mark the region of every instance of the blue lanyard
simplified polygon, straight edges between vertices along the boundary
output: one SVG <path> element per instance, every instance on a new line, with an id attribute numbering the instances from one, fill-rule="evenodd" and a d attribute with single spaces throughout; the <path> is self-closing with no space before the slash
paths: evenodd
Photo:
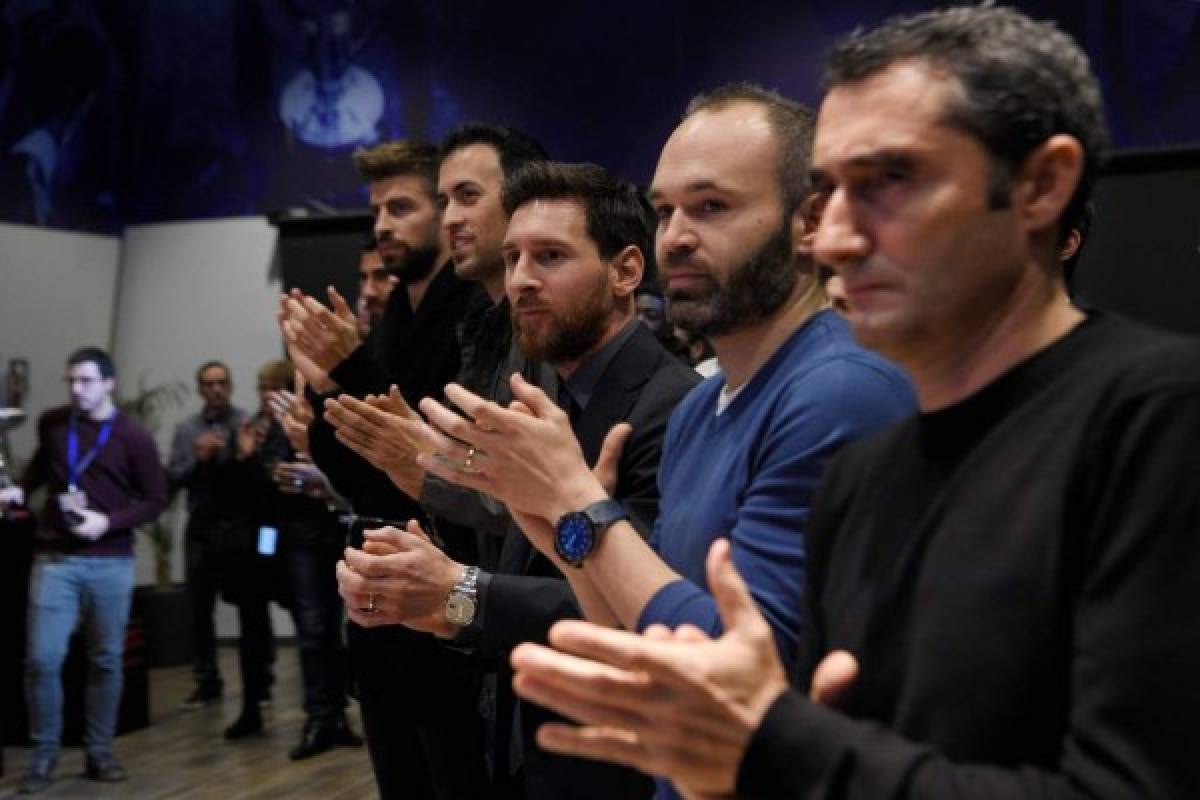
<path id="1" fill-rule="evenodd" d="M 75 492 L 80 477 L 106 443 L 110 435 L 115 422 L 115 412 L 102 426 L 92 447 L 78 463 L 78 434 L 76 428 L 76 416 L 72 414 L 69 421 L 67 443 L 68 489 Z"/>

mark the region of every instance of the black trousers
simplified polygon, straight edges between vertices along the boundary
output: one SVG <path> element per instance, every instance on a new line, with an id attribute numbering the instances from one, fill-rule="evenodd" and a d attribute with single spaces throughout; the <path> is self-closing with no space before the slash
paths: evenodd
<path id="1" fill-rule="evenodd" d="M 484 730 L 477 704 L 479 686 L 474 659 L 444 649 L 433 637 L 398 626 L 368 629 L 349 623 L 348 638 L 352 667 L 372 766 L 382 800 L 467 800 L 490 796 L 484 757 Z"/>
<path id="2" fill-rule="evenodd" d="M 219 691 L 222 683 L 217 662 L 214 616 L 216 603 L 220 587 L 218 561 L 208 531 L 201 526 L 192 524 L 190 520 L 185 536 L 185 552 L 186 580 L 192 600 L 191 630 L 193 643 L 193 673 L 197 686 L 204 689 Z"/>
<path id="3" fill-rule="evenodd" d="M 190 520 L 185 535 L 185 560 L 187 585 L 192 596 L 193 673 L 198 687 L 220 691 L 222 683 L 218 665 L 214 616 L 217 598 L 223 593 L 227 594 L 232 581 L 229 574 L 231 563 L 227 555 L 220 552 L 216 541 L 218 534 L 216 527 L 193 524 Z M 266 611 L 266 599 L 261 600 L 262 611 L 254 610 L 249 612 L 252 637 L 257 636 L 257 640 L 251 642 L 253 652 L 259 654 L 264 675 L 259 681 L 261 695 L 274 681 L 272 666 L 275 661 L 275 644 L 269 616 Z M 244 631 L 246 627 L 239 604 L 239 629 Z M 254 632 L 265 625 L 266 635 Z M 239 658 L 241 658 L 241 642 L 244 636 L 239 635 Z"/>
<path id="4" fill-rule="evenodd" d="M 284 554 L 292 605 L 291 611 L 296 631 L 304 691 L 304 709 L 309 719 L 319 723 L 333 722 L 341 716 L 346 705 L 346 653 L 342 638 L 342 604 L 337 585 L 335 569 L 340 556 L 340 543 L 315 541 L 288 547 Z"/>
<path id="5" fill-rule="evenodd" d="M 269 659 L 274 649 L 273 634 L 270 622 L 268 601 L 261 598 L 242 598 L 237 605 L 240 629 L 238 643 L 239 666 L 242 680 L 243 707 L 257 713 L 257 702 L 265 693 L 270 684 L 271 679 Z"/>

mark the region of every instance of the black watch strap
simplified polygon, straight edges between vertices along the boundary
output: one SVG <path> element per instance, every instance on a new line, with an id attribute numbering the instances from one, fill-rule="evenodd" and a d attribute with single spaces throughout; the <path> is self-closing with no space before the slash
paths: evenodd
<path id="1" fill-rule="evenodd" d="M 593 503 L 582 509 L 582 513 L 590 519 L 597 529 L 597 533 L 621 520 L 630 518 L 623 505 L 617 500 L 611 498 Z"/>

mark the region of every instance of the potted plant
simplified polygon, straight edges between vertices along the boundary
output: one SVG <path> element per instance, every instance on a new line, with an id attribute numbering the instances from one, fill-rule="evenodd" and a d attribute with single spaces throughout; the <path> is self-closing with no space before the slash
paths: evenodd
<path id="1" fill-rule="evenodd" d="M 185 584 L 174 584 L 171 580 L 171 560 L 173 545 L 171 526 L 161 517 L 137 529 L 152 543 L 154 557 L 155 585 L 135 589 L 134 614 L 140 618 L 144 632 L 146 661 L 149 667 L 180 665 L 191 660 L 190 622 L 191 598 Z M 180 381 L 149 385 L 144 373 L 139 380 L 137 393 L 129 398 L 118 400 L 119 407 L 153 433 L 160 427 L 162 411 L 182 405 L 190 395 L 188 384 Z"/>

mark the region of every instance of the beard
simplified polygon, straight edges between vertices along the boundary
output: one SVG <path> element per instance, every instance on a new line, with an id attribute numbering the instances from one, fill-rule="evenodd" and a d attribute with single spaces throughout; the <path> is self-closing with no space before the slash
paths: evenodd
<path id="1" fill-rule="evenodd" d="M 709 275 L 702 287 L 668 291 L 671 321 L 690 332 L 707 337 L 724 335 L 765 319 L 783 306 L 794 290 L 799 276 L 793 262 L 791 227 L 786 219 L 763 245 L 739 266 L 732 270 L 723 285 Z M 683 253 L 675 257 L 668 255 L 666 263 L 688 263 L 689 254 Z"/>
<path id="2" fill-rule="evenodd" d="M 396 276 L 402 284 L 409 285 L 415 283 L 425 278 L 433 271 L 440 249 L 436 241 L 410 248 L 400 257 L 385 260 L 385 267 L 389 274 Z"/>
<path id="3" fill-rule="evenodd" d="M 610 283 L 606 273 L 580 301 L 560 314 L 551 309 L 549 323 L 539 328 L 524 326 L 517 310 L 527 306 L 542 307 L 536 301 L 523 303 L 520 297 L 511 310 L 513 328 L 520 351 L 527 358 L 552 364 L 575 361 L 590 352 L 603 336 L 614 306 Z"/>

